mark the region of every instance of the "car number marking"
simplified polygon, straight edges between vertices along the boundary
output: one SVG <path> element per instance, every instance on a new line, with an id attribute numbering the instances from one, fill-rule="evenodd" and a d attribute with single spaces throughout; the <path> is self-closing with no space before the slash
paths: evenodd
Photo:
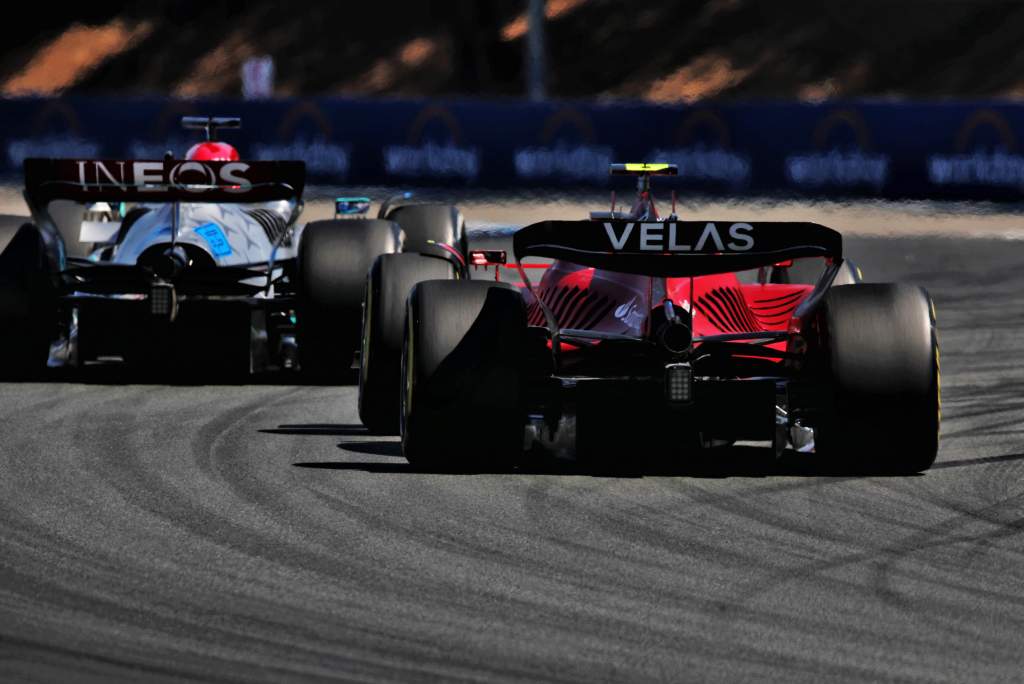
<path id="1" fill-rule="evenodd" d="M 216 223 L 208 223 L 197 227 L 193 230 L 202 237 L 208 244 L 212 253 L 216 257 L 224 257 L 232 255 L 232 248 L 223 230 Z"/>

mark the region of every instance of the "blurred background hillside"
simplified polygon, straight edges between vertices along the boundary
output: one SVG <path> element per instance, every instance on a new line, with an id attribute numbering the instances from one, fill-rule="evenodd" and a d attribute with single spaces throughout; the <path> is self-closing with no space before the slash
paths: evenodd
<path id="1" fill-rule="evenodd" d="M 266 0 L 154 0 L 95 0 L 89 3 L 21 5 L 23 16 L 0 27 L 5 48 L 0 59 L 0 92 L 3 96 L 73 94 L 236 96 L 241 93 L 240 66 L 250 57 L 270 54 L 276 63 L 275 95 L 520 96 L 524 88 L 525 3 L 517 0 L 455 0 L 348 2 L 301 0 L 285 4 Z M 813 101 L 841 98 L 1016 98 L 1024 95 L 1024 3 L 989 0 L 548 0 L 545 10 L 548 91 L 553 97 L 642 99 L 661 102 L 766 98 Z"/>

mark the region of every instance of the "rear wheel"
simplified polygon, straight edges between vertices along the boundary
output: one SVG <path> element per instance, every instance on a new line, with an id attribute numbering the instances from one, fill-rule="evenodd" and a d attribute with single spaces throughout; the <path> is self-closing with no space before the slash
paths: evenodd
<path id="1" fill-rule="evenodd" d="M 29 377 L 40 372 L 46 367 L 50 344 L 56 336 L 57 310 L 56 290 L 51 271 L 50 262 L 41 233 L 24 218 L 3 216 L 0 220 L 0 374 L 9 377 Z"/>
<path id="2" fill-rule="evenodd" d="M 398 252 L 399 244 L 398 226 L 389 221 L 362 219 L 319 221 L 308 224 L 302 232 L 298 251 L 297 290 L 299 305 L 298 338 L 300 365 L 305 373 L 321 381 L 339 381 L 348 375 L 360 337 L 361 308 L 367 273 L 377 255 Z"/>
<path id="3" fill-rule="evenodd" d="M 931 466 L 937 455 L 940 420 L 939 350 L 933 303 L 925 290 L 921 288 L 898 284 L 859 284 L 834 287 L 826 294 L 822 313 L 829 370 L 834 390 L 834 408 L 815 430 L 816 451 L 840 459 L 856 468 L 908 473 L 925 470 Z"/>
<path id="4" fill-rule="evenodd" d="M 525 409 L 524 405 L 527 338 L 525 307 L 521 296 L 512 286 L 476 281 L 428 281 L 415 286 L 408 299 L 402 366 L 403 373 L 401 427 L 403 454 L 412 464 L 438 470 L 455 470 L 507 468 L 521 457 L 524 443 Z"/>
<path id="5" fill-rule="evenodd" d="M 401 374 L 400 369 L 407 300 L 410 291 L 417 283 L 429 280 L 453 280 L 456 276 L 455 269 L 449 261 L 416 253 L 384 254 L 375 260 L 368 275 L 363 310 L 362 343 L 361 347 L 358 408 L 361 421 L 372 431 L 383 434 L 398 434 L 399 428 Z"/>

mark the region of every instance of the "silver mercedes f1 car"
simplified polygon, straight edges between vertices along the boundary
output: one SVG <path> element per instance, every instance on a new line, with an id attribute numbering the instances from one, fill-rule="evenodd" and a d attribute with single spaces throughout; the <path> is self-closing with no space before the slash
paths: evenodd
<path id="1" fill-rule="evenodd" d="M 454 206 L 385 202 L 376 219 L 363 218 L 371 203 L 365 198 L 340 198 L 333 220 L 301 222 L 306 167 L 302 161 L 244 161 L 230 145 L 214 140 L 217 129 L 238 127 L 238 118 L 185 118 L 185 127 L 205 129 L 207 139 L 192 148 L 184 159 L 140 160 L 34 159 L 25 161 L 25 195 L 31 217 L 0 216 L 0 362 L 9 374 L 30 374 L 48 365 L 78 366 L 99 360 L 121 360 L 135 366 L 232 374 L 287 368 L 300 369 L 319 382 L 340 378 L 348 373 L 359 345 L 362 302 L 368 268 L 379 254 L 438 249 L 435 245 L 460 245 L 465 241 L 463 219 Z"/>

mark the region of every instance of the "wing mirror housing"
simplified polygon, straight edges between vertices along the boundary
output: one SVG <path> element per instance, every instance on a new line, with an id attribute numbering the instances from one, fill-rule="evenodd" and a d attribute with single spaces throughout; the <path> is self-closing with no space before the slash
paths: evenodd
<path id="1" fill-rule="evenodd" d="M 507 253 L 503 250 L 470 250 L 470 265 L 475 266 L 482 266 L 503 265 L 507 264 Z"/>
<path id="2" fill-rule="evenodd" d="M 114 242 L 120 230 L 124 207 L 123 203 L 119 205 L 106 202 L 98 202 L 85 205 L 80 229 L 79 240 L 84 243 L 103 244 L 109 244 Z"/>
<path id="3" fill-rule="evenodd" d="M 366 197 L 339 197 L 335 199 L 335 219 L 350 216 L 360 216 L 364 215 L 369 211 L 371 203 L 370 199 Z"/>

